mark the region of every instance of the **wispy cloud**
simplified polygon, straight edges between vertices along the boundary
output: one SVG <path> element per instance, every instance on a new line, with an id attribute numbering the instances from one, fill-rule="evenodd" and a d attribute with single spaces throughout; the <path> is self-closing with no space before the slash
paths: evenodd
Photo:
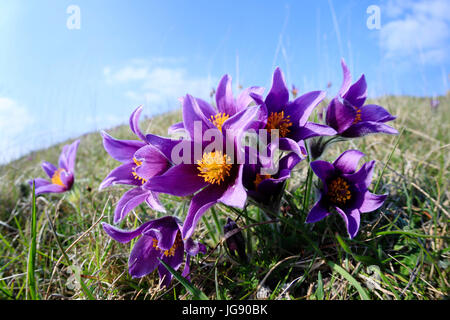
<path id="1" fill-rule="evenodd" d="M 389 22 L 383 24 L 380 35 L 381 46 L 387 59 L 400 61 L 406 58 L 412 63 L 433 64 L 439 64 L 444 62 L 448 58 L 448 54 L 450 47 L 450 3 L 446 0 L 422 0 L 420 1 L 389 1 L 382 12 L 387 17 L 391 19 Z"/>
<path id="2" fill-rule="evenodd" d="M 108 66 L 104 68 L 103 73 L 108 84 L 115 86 L 123 90 L 125 96 L 139 104 L 145 103 L 150 107 L 155 109 L 160 108 L 168 104 L 174 106 L 178 104 L 178 98 L 188 93 L 192 95 L 207 99 L 212 88 L 215 84 L 216 79 L 206 76 L 194 76 L 189 73 L 183 65 L 184 63 L 183 59 L 169 58 L 154 58 L 146 60 L 141 59 L 130 61 L 124 65 L 117 67 Z"/>
<path id="3" fill-rule="evenodd" d="M 0 157 L 0 163 L 16 158 L 21 155 L 28 146 L 23 144 L 19 139 L 20 135 L 30 127 L 35 121 L 26 108 L 13 99 L 6 97 L 0 97 L 0 133 L 1 131 L 0 140 L 0 149 L 2 153 Z"/>

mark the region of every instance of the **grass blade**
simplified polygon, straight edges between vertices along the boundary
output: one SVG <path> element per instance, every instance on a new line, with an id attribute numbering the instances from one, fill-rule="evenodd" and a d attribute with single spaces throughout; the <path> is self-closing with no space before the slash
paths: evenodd
<path id="1" fill-rule="evenodd" d="M 367 292 L 366 291 L 355 278 L 344 269 L 338 265 L 330 261 L 326 262 L 332 269 L 340 274 L 351 284 L 356 288 L 362 300 L 370 300 L 370 298 Z"/>
<path id="2" fill-rule="evenodd" d="M 36 238 L 37 234 L 36 229 L 37 229 L 36 222 L 36 203 L 35 188 L 35 184 L 33 180 L 32 193 L 32 205 L 31 226 L 31 230 L 30 234 L 31 236 L 29 250 L 27 268 L 27 282 L 29 297 L 33 300 L 38 300 L 37 291 L 35 273 L 36 246 Z"/>
<path id="3" fill-rule="evenodd" d="M 202 291 L 195 287 L 186 279 L 179 273 L 162 260 L 158 258 L 158 259 L 163 266 L 183 285 L 193 296 L 194 301 L 195 300 L 209 300 L 208 298 Z"/>

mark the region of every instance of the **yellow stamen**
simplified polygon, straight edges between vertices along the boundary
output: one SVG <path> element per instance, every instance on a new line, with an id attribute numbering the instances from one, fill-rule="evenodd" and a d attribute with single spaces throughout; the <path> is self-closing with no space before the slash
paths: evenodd
<path id="1" fill-rule="evenodd" d="M 292 124 L 290 120 L 290 116 L 284 116 L 284 111 L 280 111 L 282 112 L 272 112 L 268 118 L 266 128 L 269 132 L 274 129 L 278 129 L 280 134 L 280 137 L 286 137 L 286 135 L 290 132 L 289 127 L 293 125 Z"/>
<path id="2" fill-rule="evenodd" d="M 54 173 L 51 179 L 52 184 L 61 185 L 59 186 L 65 187 L 67 186 L 62 182 L 62 181 L 60 176 L 62 172 L 65 172 L 66 170 L 62 168 L 58 168 Z"/>
<path id="3" fill-rule="evenodd" d="M 255 189 L 258 190 L 258 187 L 261 182 L 267 179 L 272 178 L 272 176 L 270 175 L 264 175 L 256 174 L 256 179 L 254 181 Z"/>
<path id="4" fill-rule="evenodd" d="M 198 169 L 200 172 L 198 175 L 204 178 L 205 182 L 211 183 L 212 184 L 216 183 L 219 185 L 224 179 L 230 175 L 230 171 L 232 167 L 231 161 L 229 157 L 220 151 L 213 151 L 215 152 L 204 153 L 202 159 L 197 161 Z"/>
<path id="5" fill-rule="evenodd" d="M 355 106 L 356 112 L 356 116 L 353 122 L 353 124 L 355 124 L 361 121 L 362 120 L 361 117 L 361 109 L 360 109 L 356 107 Z"/>
<path id="6" fill-rule="evenodd" d="M 135 172 L 136 168 L 142 165 L 142 161 L 140 161 L 135 158 L 133 158 L 133 160 L 136 165 L 132 170 L 132 175 L 133 175 L 135 179 L 140 180 L 143 185 L 144 183 L 148 180 L 141 177 Z"/>
<path id="7" fill-rule="evenodd" d="M 171 248 L 168 250 L 164 250 L 163 254 L 167 257 L 174 256 L 177 248 L 183 245 L 183 241 L 182 241 L 180 232 L 178 230 L 175 241 Z M 155 238 L 153 238 L 153 247 L 157 249 L 155 250 L 162 251 L 158 246 L 158 240 Z"/>
<path id="8" fill-rule="evenodd" d="M 327 195 L 330 201 L 336 204 L 340 204 L 340 205 L 344 204 L 349 200 L 351 199 L 351 193 L 349 189 L 349 185 L 347 181 L 340 177 L 339 177 L 329 183 L 328 186 L 328 190 Z"/>
<path id="9" fill-rule="evenodd" d="M 210 122 L 211 121 L 221 132 L 222 130 L 222 126 L 225 121 L 226 121 L 229 117 L 230 116 L 224 113 L 219 113 L 214 116 L 211 116 Z"/>

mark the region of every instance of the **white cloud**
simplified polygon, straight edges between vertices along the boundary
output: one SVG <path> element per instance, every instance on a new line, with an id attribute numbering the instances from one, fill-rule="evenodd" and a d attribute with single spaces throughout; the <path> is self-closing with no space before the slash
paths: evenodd
<path id="1" fill-rule="evenodd" d="M 212 87 L 216 85 L 216 79 L 212 79 L 208 76 L 199 77 L 191 75 L 182 65 L 184 59 L 172 58 L 152 58 L 147 60 L 140 59 L 136 59 L 121 67 L 114 67 L 108 66 L 104 68 L 103 73 L 108 84 L 123 87 L 124 93 L 130 99 L 139 104 L 146 104 L 152 107 L 157 108 L 163 107 L 167 105 L 176 106 L 178 103 L 178 98 L 188 93 L 207 100 Z"/>
<path id="2" fill-rule="evenodd" d="M 25 107 L 21 105 L 16 101 L 7 97 L 0 97 L 0 149 L 2 153 L 0 157 L 0 163 L 3 162 L 8 161 L 21 155 L 24 151 L 26 147 L 20 141 L 20 134 L 27 130 L 34 121 L 32 117 Z"/>
<path id="3" fill-rule="evenodd" d="M 413 62 L 420 62 L 424 64 L 438 64 L 444 62 L 448 57 L 450 34 L 450 3 L 446 0 L 423 0 L 415 2 L 407 1 L 390 1 L 382 12 L 394 19 L 383 25 L 380 34 L 381 46 L 387 59 L 396 60 L 401 60 L 406 58 Z"/>

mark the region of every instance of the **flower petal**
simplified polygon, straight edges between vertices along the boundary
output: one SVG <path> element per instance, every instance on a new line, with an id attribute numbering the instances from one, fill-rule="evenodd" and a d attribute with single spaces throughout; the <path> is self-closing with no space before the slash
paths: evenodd
<path id="1" fill-rule="evenodd" d="M 361 137 L 370 134 L 380 133 L 393 134 L 398 134 L 397 130 L 383 123 L 376 122 L 370 121 L 362 121 L 353 125 L 340 134 L 344 137 L 352 138 Z"/>
<path id="2" fill-rule="evenodd" d="M 330 127 L 326 125 L 309 122 L 307 122 L 304 126 L 300 127 L 294 132 L 292 133 L 291 137 L 295 140 L 297 141 L 304 140 L 314 137 L 319 136 L 332 136 L 337 134 L 337 131 L 331 127 Z"/>
<path id="3" fill-rule="evenodd" d="M 183 122 L 179 122 L 172 125 L 168 128 L 168 134 L 171 135 L 181 132 L 182 132 L 186 129 L 184 129 L 184 124 Z"/>
<path id="4" fill-rule="evenodd" d="M 343 174 L 344 177 L 353 184 L 357 186 L 360 191 L 361 192 L 365 192 L 371 183 L 374 169 L 375 161 L 376 160 L 372 160 L 372 161 L 364 163 L 360 169 L 360 170 L 354 173 L 350 174 Z"/>
<path id="5" fill-rule="evenodd" d="M 151 191 L 145 190 L 141 187 L 137 187 L 129 190 L 125 192 L 117 204 L 115 209 L 114 216 L 114 223 L 116 224 L 124 219 L 128 213 L 140 204 L 146 200 L 148 196 Z"/>
<path id="6" fill-rule="evenodd" d="M 153 247 L 153 238 L 149 236 L 144 235 L 137 241 L 132 250 L 130 254 L 129 261 L 129 271 L 130 275 L 134 278 L 139 278 L 144 276 L 154 271 L 160 262 L 159 262 L 158 258 L 161 258 L 162 252 Z"/>
<path id="7" fill-rule="evenodd" d="M 351 85 L 349 89 L 342 97 L 344 99 L 351 104 L 351 106 L 359 108 L 363 106 L 365 101 L 367 97 L 367 86 L 364 74 L 363 74 L 358 81 Z"/>
<path id="8" fill-rule="evenodd" d="M 53 184 L 49 183 L 51 184 L 45 185 L 43 185 L 38 188 L 35 189 L 35 192 L 36 196 L 47 193 L 61 193 L 66 191 L 68 190 L 64 187 L 59 185 Z"/>
<path id="9" fill-rule="evenodd" d="M 104 222 L 102 222 L 102 226 L 105 232 L 112 238 L 117 241 L 121 243 L 126 243 L 139 236 L 140 236 L 145 229 L 150 226 L 155 222 L 153 221 L 148 221 L 137 228 L 133 230 L 123 230 Z"/>
<path id="10" fill-rule="evenodd" d="M 356 150 L 348 150 L 344 152 L 333 162 L 334 167 L 338 169 L 343 173 L 347 174 L 351 174 L 355 172 L 357 168 L 359 162 L 361 158 L 365 156 L 365 154 L 360 151 Z"/>
<path id="11" fill-rule="evenodd" d="M 51 180 L 52 176 L 53 178 L 54 173 L 57 169 L 52 163 L 44 161 L 41 165 L 43 169 Z"/>
<path id="12" fill-rule="evenodd" d="M 169 166 L 169 163 L 165 156 L 155 147 L 151 145 L 147 145 L 137 150 L 134 156 L 135 159 L 142 163 L 136 167 L 135 171 L 138 175 L 140 177 L 147 180 L 152 177 L 161 174 L 167 170 Z"/>
<path id="13" fill-rule="evenodd" d="M 313 91 L 302 95 L 287 105 L 285 109 L 285 113 L 290 116 L 291 121 L 293 122 L 294 126 L 304 126 L 306 123 L 314 108 L 323 100 L 326 95 L 325 91 Z"/>
<path id="14" fill-rule="evenodd" d="M 201 110 L 196 99 L 192 95 L 187 94 L 183 101 L 183 121 L 184 127 L 189 135 L 191 140 L 199 142 L 201 141 L 204 133 L 207 129 L 215 128 L 214 124 L 207 117 Z M 196 128 L 198 128 L 200 132 L 195 132 Z"/>
<path id="15" fill-rule="evenodd" d="M 348 213 L 344 212 L 343 210 L 338 207 L 335 207 L 337 211 L 344 220 L 350 240 L 354 238 L 358 232 L 360 224 L 360 211 L 357 209 L 353 209 Z"/>
<path id="16" fill-rule="evenodd" d="M 234 115 L 238 111 L 237 108 L 236 103 L 233 96 L 232 89 L 232 78 L 228 75 L 224 75 L 221 79 L 216 90 L 215 99 L 216 97 L 216 105 L 218 109 L 219 113 L 224 113 L 230 116 Z"/>
<path id="17" fill-rule="evenodd" d="M 314 223 L 319 221 L 331 214 L 328 209 L 327 205 L 325 203 L 322 199 L 322 195 L 320 198 L 310 211 L 306 219 L 306 223 Z"/>
<path id="18" fill-rule="evenodd" d="M 144 184 L 144 188 L 152 191 L 165 193 L 177 196 L 188 196 L 208 185 L 200 175 L 199 177 L 199 170 L 197 169 L 197 165 L 189 164 L 179 164 L 169 169 L 162 175 L 151 178 Z"/>
<path id="19" fill-rule="evenodd" d="M 80 141 L 81 140 L 75 140 L 67 149 L 66 157 L 67 161 L 67 168 L 66 168 L 69 172 L 74 173 L 75 163 L 76 159 L 76 155 Z"/>
<path id="20" fill-rule="evenodd" d="M 248 107 L 254 100 L 254 99 L 251 94 L 254 94 L 261 97 L 264 91 L 264 88 L 262 87 L 253 86 L 245 89 L 241 92 L 237 98 L 236 102 L 237 110 L 238 112 Z"/>
<path id="21" fill-rule="evenodd" d="M 341 59 L 341 64 L 343 72 L 343 81 L 341 87 L 339 91 L 339 96 L 341 96 L 341 97 L 346 94 L 351 85 L 351 83 L 352 79 L 351 74 L 344 60 L 345 59 Z"/>
<path id="22" fill-rule="evenodd" d="M 324 184 L 326 184 L 328 179 L 333 176 L 335 175 L 336 171 L 333 165 L 330 163 L 326 161 L 320 160 L 315 160 L 317 161 L 313 161 L 309 164 L 314 173 L 321 179 Z"/>
<path id="23" fill-rule="evenodd" d="M 331 99 L 331 101 L 327 109 L 326 114 L 326 124 L 331 127 L 335 129 L 338 133 L 342 133 L 352 125 L 355 119 L 356 115 L 356 111 L 353 107 L 346 104 L 341 103 L 337 98 Z"/>
<path id="24" fill-rule="evenodd" d="M 243 185 L 242 181 L 243 169 L 244 165 L 239 165 L 238 173 L 235 180 L 232 184 L 228 185 L 224 193 L 219 199 L 219 201 L 229 206 L 237 207 L 242 209 L 244 207 L 247 197 L 247 193 Z"/>
<path id="25" fill-rule="evenodd" d="M 139 127 L 139 121 L 140 115 L 142 111 L 142 106 L 140 106 L 134 110 L 130 117 L 129 122 L 130 127 L 133 133 L 140 139 L 145 142 L 146 140 L 145 135 L 143 135 Z"/>
<path id="26" fill-rule="evenodd" d="M 382 107 L 378 105 L 370 104 L 366 104 L 368 105 L 365 105 L 360 108 L 361 112 L 361 120 L 364 121 L 385 122 L 389 121 L 397 119 L 396 118 L 396 116 L 392 116 L 387 110 Z"/>
<path id="27" fill-rule="evenodd" d="M 133 168 L 137 165 L 133 162 L 129 162 L 121 165 L 111 171 L 108 175 L 102 182 L 99 187 L 99 191 L 111 185 L 119 184 L 134 185 L 140 185 L 141 183 L 137 181 L 133 175 L 132 176 Z"/>
<path id="28" fill-rule="evenodd" d="M 222 187 L 214 185 L 210 185 L 195 195 L 192 199 L 183 226 L 182 235 L 183 239 L 190 238 L 194 231 L 198 221 L 205 212 L 218 201 L 218 199 L 222 196 L 224 191 Z"/>
<path id="29" fill-rule="evenodd" d="M 118 161 L 122 162 L 122 163 L 131 161 L 134 155 L 137 150 L 145 145 L 145 143 L 141 141 L 135 140 L 119 140 L 112 137 L 103 131 L 101 132 L 103 139 L 103 144 L 105 149 L 111 157 Z"/>
<path id="30" fill-rule="evenodd" d="M 289 98 L 289 91 L 286 85 L 283 74 L 280 68 L 278 67 L 274 70 L 273 78 L 272 87 L 265 100 L 265 103 L 268 109 L 269 113 L 274 112 L 281 112 L 283 107 L 285 107 L 288 102 Z"/>
<path id="31" fill-rule="evenodd" d="M 381 195 L 372 194 L 371 192 L 367 191 L 364 194 L 364 200 L 359 209 L 361 213 L 371 212 L 376 210 L 382 206 L 384 202 L 387 197 L 387 194 Z"/>

